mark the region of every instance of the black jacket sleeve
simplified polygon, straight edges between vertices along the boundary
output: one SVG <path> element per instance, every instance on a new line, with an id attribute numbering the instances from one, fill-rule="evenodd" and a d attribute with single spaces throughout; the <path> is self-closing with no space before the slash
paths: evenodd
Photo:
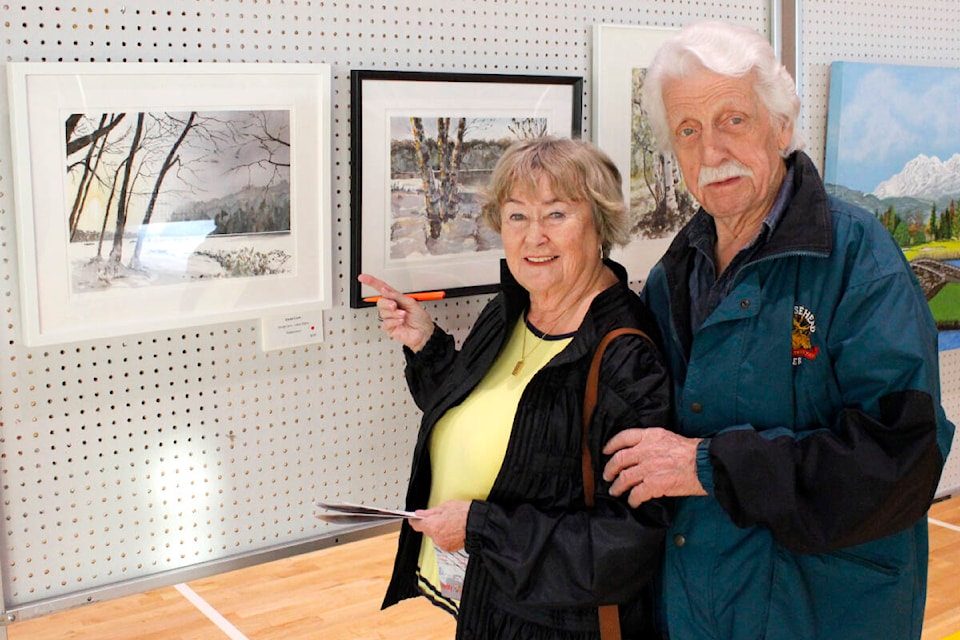
<path id="1" fill-rule="evenodd" d="M 832 412 L 833 421 L 795 432 L 785 428 L 759 432 L 751 428 L 731 428 L 711 438 L 708 449 L 716 498 L 738 526 L 764 525 L 770 529 L 778 542 L 796 553 L 822 553 L 891 535 L 917 522 L 926 512 L 934 496 L 953 430 L 939 403 L 939 369 L 935 330 L 924 300 L 902 273 L 849 285 L 830 325 L 828 346 L 832 375 L 843 405 Z M 892 319 L 911 318 L 908 328 Z"/>
<path id="2" fill-rule="evenodd" d="M 441 382 L 446 379 L 456 360 L 457 352 L 453 337 L 435 325 L 433 333 L 426 344 L 420 352 L 415 353 L 405 346 L 403 350 L 406 360 L 405 375 L 411 395 L 418 407 L 423 410 L 430 404 L 434 392 L 441 387 Z"/>
<path id="3" fill-rule="evenodd" d="M 796 553 L 822 553 L 880 538 L 910 526 L 925 514 L 937 488 L 943 461 L 936 439 L 934 406 L 930 395 L 917 391 L 902 391 L 881 398 L 882 414 L 877 420 L 854 408 L 843 411 L 836 431 L 822 430 L 797 440 L 793 435 L 766 438 L 752 430 L 731 430 L 711 439 L 709 449 L 717 499 L 739 527 L 761 524 L 769 527 L 780 544 Z"/>

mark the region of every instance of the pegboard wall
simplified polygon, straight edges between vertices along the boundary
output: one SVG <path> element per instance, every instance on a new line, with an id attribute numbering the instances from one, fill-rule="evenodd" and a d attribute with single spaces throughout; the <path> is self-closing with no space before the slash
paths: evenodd
<path id="1" fill-rule="evenodd" d="M 702 18 L 728 19 L 770 33 L 770 0 L 623 0 L 591 3 L 553 0 L 419 0 L 404 2 L 345 2 L 338 0 L 23 0 L 0 3 L 0 36 L 4 61 L 327 63 L 332 66 L 332 179 L 334 308 L 325 313 L 322 344 L 264 353 L 258 322 L 239 322 L 39 348 L 23 346 L 6 94 L 0 95 L 0 320 L 0 488 L 3 522 L 0 538 L 3 609 L 20 619 L 145 588 L 346 539 L 352 533 L 313 519 L 313 499 L 340 499 L 393 507 L 401 504 L 420 413 L 405 391 L 400 350 L 378 332 L 375 309 L 349 309 L 350 69 L 574 75 L 585 77 L 583 131 L 590 132 L 590 35 L 594 23 L 677 26 Z M 951 0 L 836 0 L 802 8 L 803 123 L 814 159 L 822 154 L 826 117 L 828 63 L 838 58 L 959 66 L 960 48 L 952 38 L 960 25 L 960 8 Z M 428 303 L 438 322 L 462 338 L 488 296 Z M 951 416 L 960 415 L 960 353 L 943 361 L 945 396 Z"/>

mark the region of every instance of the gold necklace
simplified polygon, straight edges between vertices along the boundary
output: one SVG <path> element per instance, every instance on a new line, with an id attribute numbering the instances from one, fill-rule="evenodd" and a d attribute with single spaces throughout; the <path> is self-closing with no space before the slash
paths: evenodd
<path id="1" fill-rule="evenodd" d="M 516 376 L 522 371 L 526 358 L 532 354 L 541 344 L 546 336 L 552 333 L 563 317 L 569 312 L 570 307 L 557 318 L 546 333 L 542 333 L 530 351 L 526 352 L 525 346 L 526 336 L 529 331 L 527 325 L 527 317 L 524 318 L 524 327 L 522 335 L 521 356 L 515 365 L 512 371 L 512 375 Z"/>
<path id="2" fill-rule="evenodd" d="M 528 353 L 525 348 L 526 336 L 529 329 L 525 326 L 522 336 L 521 353 L 520 359 L 516 363 L 512 371 L 512 375 L 516 376 L 522 371 L 526 358 L 534 352 L 540 345 L 546 336 L 552 333 L 562 319 L 573 309 L 579 306 L 582 301 L 587 298 L 593 299 L 591 295 L 585 295 L 561 313 L 551 326 L 548 331 L 540 335 L 538 340 Z M 586 289 L 588 293 L 593 291 L 597 283 L 602 277 L 604 272 L 602 268 L 594 275 Z M 524 318 L 524 325 L 528 317 L 528 313 Z"/>

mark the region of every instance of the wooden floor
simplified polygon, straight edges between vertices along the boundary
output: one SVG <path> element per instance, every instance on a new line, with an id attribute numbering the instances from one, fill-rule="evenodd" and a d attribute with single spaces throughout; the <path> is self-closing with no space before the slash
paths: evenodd
<path id="1" fill-rule="evenodd" d="M 930 512 L 930 549 L 928 591 L 923 640 L 943 640 L 949 637 L 953 640 L 960 640 L 960 591 L 957 587 L 960 570 L 960 497 L 954 497 L 948 500 L 934 504 Z"/>
<path id="2" fill-rule="evenodd" d="M 396 535 L 392 533 L 183 584 L 12 624 L 7 628 L 8 640 L 281 640 L 360 640 L 387 639 L 450 640 L 454 634 L 454 620 L 419 597 L 383 611 L 379 609 L 395 549 Z M 935 504 L 931 511 L 930 539 L 931 543 L 929 591 L 923 640 L 960 640 L 960 590 L 956 589 L 960 568 L 960 497 Z"/>

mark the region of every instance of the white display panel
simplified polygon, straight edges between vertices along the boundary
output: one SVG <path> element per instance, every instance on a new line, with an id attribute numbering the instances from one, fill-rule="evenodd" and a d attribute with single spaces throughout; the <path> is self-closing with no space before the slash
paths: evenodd
<path id="1" fill-rule="evenodd" d="M 331 116 L 333 308 L 323 314 L 322 343 L 265 351 L 259 322 L 247 321 L 32 348 L 24 346 L 6 94 L 0 91 L 0 493 L 4 526 L 0 535 L 4 610 L 25 618 L 290 553 L 309 547 L 337 543 L 355 535 L 312 518 L 314 499 L 346 500 L 392 507 L 401 506 L 420 413 L 405 391 L 400 350 L 378 332 L 375 309 L 349 309 L 350 69 L 575 75 L 585 77 L 583 132 L 591 131 L 591 34 L 594 23 L 677 27 L 700 18 L 727 18 L 769 33 L 770 1 L 654 0 L 578 3 L 555 0 L 423 0 L 389 3 L 300 0 L 65 0 L 0 3 L 0 36 L 4 61 L 271 63 L 327 63 L 332 70 Z M 951 0 L 819 0 L 802 8 L 803 115 L 813 158 L 821 163 L 826 119 L 828 63 L 839 58 L 960 67 L 960 6 Z M 462 338 L 488 298 L 479 296 L 426 303 L 439 322 Z M 945 403 L 953 419 L 960 415 L 960 351 L 942 355 Z M 944 486 L 960 487 L 954 456 L 944 477 Z"/>

